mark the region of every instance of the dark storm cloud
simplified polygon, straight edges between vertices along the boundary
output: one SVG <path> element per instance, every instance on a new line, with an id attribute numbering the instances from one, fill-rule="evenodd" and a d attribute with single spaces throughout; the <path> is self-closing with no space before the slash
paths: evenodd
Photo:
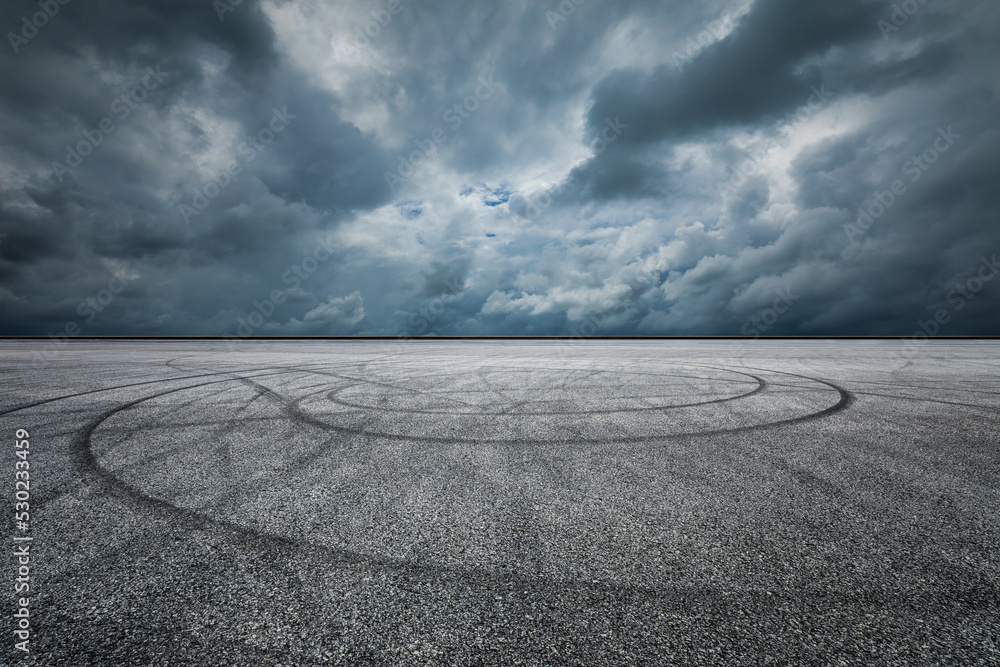
<path id="1" fill-rule="evenodd" d="M 70 2 L 17 54 L 5 53 L 0 66 L 4 73 L 4 160 L 17 175 L 2 193 L 3 264 L 12 332 L 45 332 L 33 321 L 78 321 L 86 333 L 223 333 L 235 324 L 235 313 L 283 284 L 281 275 L 303 255 L 304 236 L 326 229 L 348 211 L 376 205 L 388 194 L 381 176 L 385 156 L 354 127 L 338 119 L 332 97 L 309 86 L 298 71 L 290 70 L 277 52 L 272 28 L 257 2 L 245 2 L 220 20 L 210 2 L 102 3 L 97 6 Z M 117 270 L 138 274 L 100 317 L 87 322 L 64 306 L 99 292 Z M 269 129 L 275 110 L 286 113 L 285 128 L 269 144 L 247 149 L 247 138 Z M 2 24 L 12 25 L 33 7 L 6 5 Z M 180 208 L 201 195 L 209 204 L 184 217 Z M 240 161 L 240 174 L 228 178 L 219 175 L 231 161 Z M 215 167 L 199 168 L 194 158 L 213 153 Z M 217 123 L 227 124 L 230 136 L 220 142 Z M 105 118 L 114 123 L 112 132 L 99 131 Z M 67 156 L 87 150 L 76 165 Z"/>
<path id="2" fill-rule="evenodd" d="M 987 280 L 959 303 L 955 295 L 1000 248 L 997 156 L 999 152 L 997 8 L 971 0 L 946 3 L 843 1 L 492 3 L 249 1 L 220 10 L 209 1 L 84 3 L 70 0 L 28 39 L 17 37 L 38 2 L 7 2 L 0 11 L 7 50 L 0 57 L 0 184 L 0 301 L 6 334 L 49 334 L 76 323 L 84 334 L 374 335 L 717 334 L 907 334 L 943 307 L 951 314 L 943 334 L 998 333 L 997 284 Z M 772 322 L 769 311 L 780 293 L 789 303 Z"/>
<path id="3" fill-rule="evenodd" d="M 632 67 L 613 72 L 595 86 L 588 121 L 592 139 L 599 142 L 614 119 L 630 126 L 606 152 L 574 171 L 581 195 L 598 198 L 645 195 L 668 178 L 656 172 L 655 164 L 637 159 L 637 146 L 651 143 L 666 148 L 663 143 L 730 128 L 767 125 L 818 98 L 854 92 L 880 92 L 947 72 L 954 66 L 956 45 L 949 43 L 933 43 L 911 56 L 872 61 L 862 55 L 885 8 L 879 3 L 857 0 L 834 3 L 806 3 L 793 0 L 758 0 L 734 31 L 689 59 L 675 57 L 673 62 L 653 68 Z M 829 62 L 823 67 L 818 63 L 833 52 Z"/>
<path id="4" fill-rule="evenodd" d="M 810 3 L 787 0 L 758 0 L 736 30 L 700 53 L 679 73 L 675 63 L 660 65 L 647 75 L 641 68 L 631 68 L 613 73 L 596 86 L 589 121 L 595 137 L 603 130 L 606 119 L 621 116 L 636 127 L 622 137 L 622 143 L 640 143 L 712 130 L 717 127 L 761 122 L 802 103 L 803 89 L 822 83 L 816 71 L 804 76 L 794 71 L 806 56 L 821 54 L 834 46 L 849 47 L 870 31 L 878 16 L 876 4 L 856 0 Z"/>

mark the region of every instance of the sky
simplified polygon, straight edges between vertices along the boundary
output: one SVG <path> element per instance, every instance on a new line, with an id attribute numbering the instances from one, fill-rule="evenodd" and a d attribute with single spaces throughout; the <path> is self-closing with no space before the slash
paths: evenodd
<path id="1" fill-rule="evenodd" d="M 1000 187 L 1000 4 L 986 0 L 810 1 L 799 0 L 552 0 L 456 3 L 442 0 L 98 0 L 9 0 L 0 10 L 0 325 L 2 336 L 77 336 L 831 336 L 1000 335 Z"/>

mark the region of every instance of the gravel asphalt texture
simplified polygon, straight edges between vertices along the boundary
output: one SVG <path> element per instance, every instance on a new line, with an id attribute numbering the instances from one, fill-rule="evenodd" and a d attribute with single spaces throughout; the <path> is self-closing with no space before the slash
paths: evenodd
<path id="1" fill-rule="evenodd" d="M 74 341 L 57 349 L 50 342 L 0 341 L 3 506 L 5 637 L 0 663 L 32 665 L 623 665 L 628 664 L 999 665 L 1000 649 L 1000 342 L 934 341 L 911 351 L 894 341 L 623 341 L 219 342 Z M 31 653 L 14 651 L 14 432 L 28 429 L 31 443 Z"/>

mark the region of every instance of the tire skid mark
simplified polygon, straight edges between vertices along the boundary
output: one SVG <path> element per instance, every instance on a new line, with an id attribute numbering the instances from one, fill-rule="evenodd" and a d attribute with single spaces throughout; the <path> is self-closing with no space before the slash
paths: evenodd
<path id="1" fill-rule="evenodd" d="M 147 494 L 126 483 L 98 463 L 91 447 L 92 437 L 103 422 L 117 414 L 161 396 L 220 383 L 248 380 L 254 375 L 213 381 L 176 388 L 121 404 L 100 414 L 78 433 L 72 444 L 72 450 L 76 457 L 77 469 L 97 482 L 108 495 L 132 504 L 163 517 L 181 521 L 178 529 L 186 531 L 213 528 L 244 539 L 265 552 L 297 553 L 326 562 L 377 568 L 393 572 L 397 577 L 424 580 L 435 578 L 487 587 L 499 581 L 527 590 L 542 591 L 580 582 L 550 578 L 540 581 L 538 577 L 519 572 L 499 572 L 489 566 L 455 566 L 432 562 L 390 558 L 319 545 L 305 540 L 296 540 L 275 535 L 269 532 L 215 518 Z M 679 595 L 673 591 L 664 591 L 657 588 L 632 586 L 629 590 L 629 597 L 652 599 L 677 599 L 682 603 L 688 594 Z M 586 586 L 592 593 L 602 595 L 621 595 L 620 586 L 587 581 Z M 284 401 L 283 397 L 275 395 L 278 400 Z"/>
<path id="2" fill-rule="evenodd" d="M 920 397 L 903 396 L 871 392 L 862 392 L 856 391 L 855 394 L 882 398 L 887 398 L 923 402 L 929 402 L 978 409 L 996 412 L 1000 410 L 1000 406 L 993 406 L 967 403 Z"/>
<path id="3" fill-rule="evenodd" d="M 330 401 L 342 406 L 388 413 L 424 414 L 450 416 L 511 416 L 515 417 L 530 416 L 610 414 L 640 412 L 653 412 L 715 404 L 747 398 L 765 390 L 769 384 L 759 377 L 745 373 L 738 373 L 753 378 L 757 383 L 757 387 L 746 393 L 706 401 L 662 406 L 646 406 L 642 407 L 576 411 L 568 410 L 559 410 L 547 412 L 509 412 L 509 410 L 529 402 L 525 401 L 509 405 L 507 409 L 495 413 L 473 412 L 459 412 L 447 410 L 427 410 L 402 408 L 386 409 L 375 406 L 351 403 L 338 398 L 337 394 L 357 385 L 352 385 L 331 391 L 328 395 Z M 555 389 L 566 387 L 567 380 Z M 712 381 L 715 378 L 697 378 Z M 561 399 L 553 399 L 546 402 L 556 402 Z M 498 390 L 486 390 L 496 394 Z M 459 401 L 465 405 L 476 406 Z M 547 392 L 552 388 L 544 388 Z M 664 377 L 672 376 L 666 373 Z M 501 399 L 507 399 L 500 394 Z M 419 392 L 423 394 L 432 392 Z M 589 378 L 598 373 L 593 373 Z"/>
<path id="4" fill-rule="evenodd" d="M 119 405 L 100 414 L 78 433 L 72 444 L 78 470 L 91 477 L 112 495 L 159 514 L 181 520 L 183 530 L 217 528 L 248 540 L 261 549 L 300 553 L 324 560 L 392 570 L 396 576 L 424 579 L 432 576 L 479 585 L 500 581 L 515 582 L 518 587 L 540 591 L 569 584 L 578 585 L 582 582 L 547 576 L 541 580 L 529 573 L 515 572 L 499 572 L 489 566 L 458 566 L 408 559 L 397 559 L 354 552 L 275 535 L 264 530 L 238 524 L 178 506 L 168 501 L 147 494 L 123 481 L 97 461 L 92 449 L 92 437 L 101 424 L 115 415 L 158 397 L 205 386 L 238 381 L 258 387 L 262 394 L 277 402 L 289 416 L 327 431 L 357 433 L 348 429 L 333 427 L 301 411 L 297 404 L 307 397 L 290 400 L 253 380 L 260 377 L 312 371 L 300 369 L 287 369 L 281 372 L 249 376 L 239 376 L 175 388 Z M 714 431 L 723 433 L 762 429 L 816 418 L 840 411 L 850 404 L 849 394 L 832 384 L 818 380 L 841 392 L 841 400 L 838 404 L 818 413 L 780 422 Z M 629 596 L 666 601 L 674 597 L 675 592 L 654 587 L 630 587 Z M 621 594 L 620 587 L 612 584 L 587 582 L 586 586 L 592 593 Z M 447 442 L 468 442 L 468 439 L 398 437 L 402 439 Z M 673 439 L 678 436 L 652 436 L 629 441 L 660 441 Z M 608 440 L 600 439 L 593 444 L 608 444 Z M 704 434 L 684 434 L 680 437 L 695 437 Z"/>
<path id="5" fill-rule="evenodd" d="M 177 429 L 207 427 L 215 427 L 224 428 L 232 425 L 235 419 L 231 417 L 225 418 L 209 419 L 194 421 L 180 421 L 175 423 L 153 424 L 143 424 L 142 430 L 152 432 L 167 429 Z M 247 417 L 242 417 L 237 420 L 242 424 L 255 423 L 266 423 L 286 419 L 285 415 L 275 415 L 273 416 Z M 57 435 L 64 437 L 70 436 L 76 433 L 79 429 L 73 429 Z"/>
<path id="6" fill-rule="evenodd" d="M 0 416 L 54 402 L 91 394 L 151 384 L 196 379 L 204 377 L 216 377 L 220 375 L 232 375 L 233 371 L 224 371 L 171 378 L 165 378 L 121 385 L 91 390 L 64 395 L 35 402 L 0 411 Z M 272 366 L 254 370 L 262 371 L 286 368 L 281 366 Z"/>
<path id="7" fill-rule="evenodd" d="M 579 437 L 556 439 L 476 439 L 439 436 L 422 436 L 410 434 L 374 433 L 356 428 L 339 426 L 323 421 L 301 409 L 301 403 L 314 396 L 324 393 L 325 389 L 293 399 L 288 399 L 260 385 L 254 384 L 265 389 L 273 399 L 283 404 L 285 412 L 293 419 L 330 432 L 364 436 L 393 441 L 409 441 L 444 444 L 459 444 L 473 441 L 481 444 L 534 445 L 564 442 L 582 445 L 601 445 L 675 441 L 682 439 L 741 433 L 783 427 L 824 418 L 845 410 L 853 403 L 853 396 L 845 389 L 833 383 L 817 378 L 765 369 L 749 369 L 765 372 L 770 372 L 793 376 L 823 384 L 838 392 L 840 399 L 837 403 L 821 411 L 774 422 L 703 431 L 617 438 L 584 439 Z M 754 377 L 747 373 L 718 367 L 706 366 Z M 765 390 L 760 387 L 752 393 Z M 767 383 L 761 378 L 757 378 L 761 382 Z M 731 399 L 719 399 L 718 402 Z"/>
<path id="8" fill-rule="evenodd" d="M 183 391 L 212 385 L 239 381 L 242 378 L 227 378 L 175 388 L 120 404 L 100 414 L 78 433 L 71 444 L 71 452 L 74 456 L 77 470 L 90 477 L 112 496 L 132 502 L 142 507 L 160 513 L 165 513 L 186 520 L 192 527 L 203 528 L 209 525 L 225 525 L 240 531 L 247 531 L 257 535 L 257 531 L 217 520 L 192 510 L 180 507 L 166 500 L 149 495 L 127 483 L 99 463 L 92 449 L 92 438 L 98 427 L 113 416 L 126 411 L 136 406 L 154 399 Z M 295 546 L 293 541 L 270 534 L 259 535 L 274 545 L 287 546 Z"/>
<path id="9" fill-rule="evenodd" d="M 743 427 L 736 431 L 750 430 L 795 424 L 824 418 L 845 410 L 854 403 L 854 396 L 850 391 L 830 381 L 798 374 L 772 370 L 768 369 L 747 367 L 749 370 L 753 370 L 801 378 L 826 385 L 838 392 L 840 399 L 836 404 L 818 412 L 803 416 L 755 426 Z"/>
<path id="10" fill-rule="evenodd" d="M 153 420 L 154 424 L 145 424 L 140 428 L 129 429 L 120 440 L 116 442 L 113 446 L 103 453 L 104 457 L 114 453 L 124 446 L 140 431 L 150 428 L 164 428 L 176 427 L 176 422 L 173 421 L 173 417 L 178 416 L 180 412 L 204 399 L 210 399 L 233 390 L 231 387 L 226 387 L 209 393 L 205 396 L 159 409 L 162 410 L 170 410 L 165 420 L 161 415 L 154 414 L 150 415 L 149 419 Z"/>
<path id="11" fill-rule="evenodd" d="M 222 421 L 212 428 L 213 439 L 222 432 L 232 428 L 233 423 L 238 419 L 242 423 L 250 423 L 244 414 L 248 408 L 265 395 L 258 389 L 235 413 L 233 417 Z M 231 447 L 231 441 L 227 438 L 223 443 L 219 437 L 220 443 L 213 451 L 223 475 L 228 479 L 232 478 L 231 472 L 233 467 Z"/>
<path id="12" fill-rule="evenodd" d="M 45 506 L 49 503 L 59 498 L 75 491 L 83 485 L 80 480 L 71 480 L 65 483 L 54 486 L 49 492 L 39 497 L 37 504 L 37 508 L 41 508 Z M 92 419 L 89 425 L 84 427 L 84 430 L 74 429 L 71 433 L 77 434 L 70 443 L 70 456 L 76 459 L 76 469 L 80 471 L 80 459 L 79 440 L 82 432 L 86 432 L 89 428 L 91 435 L 97 426 Z M 162 393 L 131 402 L 133 405 L 146 400 L 151 400 Z M 107 389 L 84 392 L 84 394 L 88 394 L 122 388 L 123 387 L 113 387 Z M 177 381 L 185 378 L 168 378 L 163 380 L 155 381 L 160 383 Z M 288 371 L 280 371 L 273 373 L 264 373 L 256 377 L 260 377 L 272 375 L 279 375 Z M 201 377 L 206 377 L 215 376 L 226 373 L 210 373 L 201 375 Z M 42 402 L 42 404 L 53 402 L 57 400 L 63 400 L 60 398 L 54 398 Z M 175 391 L 180 391 L 188 387 L 178 388 L 164 393 L 172 393 Z M 18 409 L 25 409 L 31 407 L 35 405 L 28 405 Z M 151 384 L 151 382 L 143 382 L 139 385 Z M 232 381 L 230 380 L 221 380 L 220 382 Z M 76 394 L 68 396 L 70 398 L 76 396 Z M 85 410 L 81 410 L 78 412 L 90 412 Z M 108 418 L 105 415 L 101 421 Z M 205 383 L 208 384 L 214 384 L 218 382 Z M 89 435 L 88 437 L 88 449 L 89 447 Z M 109 413 L 102 413 L 106 415 Z"/>
<path id="13" fill-rule="evenodd" d="M 810 470 L 797 466 L 787 459 L 783 457 L 764 452 L 758 452 L 777 469 L 788 474 L 798 482 L 817 490 L 827 496 L 842 502 L 856 503 L 852 497 L 842 488 L 837 484 L 816 475 Z M 765 425 L 769 427 L 786 425 L 819 419 L 845 410 L 853 404 L 854 400 L 853 394 L 844 388 L 828 381 L 803 375 L 757 368 L 752 370 L 793 376 L 821 383 L 838 391 L 840 399 L 836 404 L 822 411 L 789 420 L 785 420 Z"/>

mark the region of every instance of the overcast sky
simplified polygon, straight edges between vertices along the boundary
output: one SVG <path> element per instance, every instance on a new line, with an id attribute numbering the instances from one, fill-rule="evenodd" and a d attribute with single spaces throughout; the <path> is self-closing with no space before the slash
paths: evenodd
<path id="1" fill-rule="evenodd" d="M 511 0 L 499 2 L 269 0 L 162 0 L 9 0 L 0 9 L 4 41 L 0 53 L 0 333 L 8 335 L 913 335 L 923 325 L 938 335 L 1000 335 L 1000 224 L 1000 6 L 989 0 L 824 1 L 798 0 Z"/>

